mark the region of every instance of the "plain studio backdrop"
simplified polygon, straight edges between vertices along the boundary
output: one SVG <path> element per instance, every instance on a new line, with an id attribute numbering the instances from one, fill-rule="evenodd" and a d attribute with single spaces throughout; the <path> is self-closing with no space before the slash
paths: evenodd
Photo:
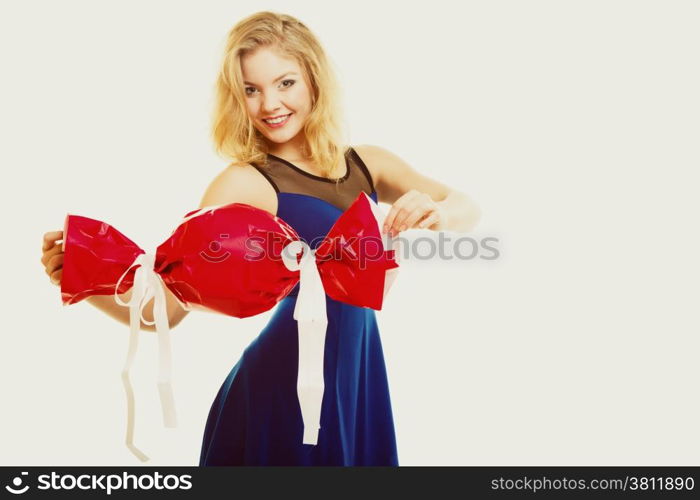
<path id="1" fill-rule="evenodd" d="M 698 284 L 700 280 L 698 214 L 700 108 L 698 58 L 700 15 L 695 2 L 600 1 L 356 2 L 351 6 L 319 1 L 241 2 L 25 2 L 3 2 L 0 26 L 3 73 L 1 98 L 3 243 L 0 462 L 4 465 L 140 465 L 124 445 L 126 406 L 120 374 L 127 352 L 128 329 L 85 302 L 65 307 L 40 262 L 43 233 L 61 229 L 67 212 L 106 221 L 149 252 L 166 239 L 185 213 L 197 207 L 207 185 L 228 163 L 214 152 L 208 131 L 214 84 L 227 33 L 239 19 L 262 9 L 298 16 L 320 38 L 341 80 L 350 144 L 377 144 L 395 153 L 418 170 L 472 196 L 482 208 L 483 219 L 471 238 L 497 238 L 498 258 L 485 251 L 470 260 L 406 260 L 378 318 L 388 372 L 401 465 L 698 465 L 700 452 Z M 135 443 L 152 459 L 147 465 L 197 465 L 208 410 L 224 378 L 273 313 L 245 319 L 194 311 L 172 332 L 175 398 L 180 426 L 163 428 L 156 386 L 157 362 L 156 335 L 143 331 L 132 375 L 137 398 Z M 411 230 L 403 234 L 410 241 L 437 233 Z"/>

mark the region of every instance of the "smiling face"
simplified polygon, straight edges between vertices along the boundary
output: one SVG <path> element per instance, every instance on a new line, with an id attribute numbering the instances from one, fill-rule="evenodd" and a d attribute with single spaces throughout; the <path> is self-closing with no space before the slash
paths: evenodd
<path id="1" fill-rule="evenodd" d="M 311 90 L 301 68 L 295 60 L 280 56 L 273 48 L 261 47 L 254 52 L 241 57 L 241 68 L 244 81 L 247 109 L 256 129 L 268 140 L 271 152 L 282 151 L 291 156 L 298 156 L 303 142 L 303 125 L 312 108 Z"/>

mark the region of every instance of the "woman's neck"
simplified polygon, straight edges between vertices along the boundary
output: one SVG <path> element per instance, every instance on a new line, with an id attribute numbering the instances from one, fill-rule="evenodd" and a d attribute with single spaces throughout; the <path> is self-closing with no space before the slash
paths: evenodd
<path id="1" fill-rule="evenodd" d="M 305 145 L 303 139 L 300 135 L 291 140 L 281 144 L 272 143 L 272 144 L 268 143 L 268 152 L 273 155 L 287 160 L 292 162 L 297 161 L 308 161 L 309 157 L 304 154 Z"/>

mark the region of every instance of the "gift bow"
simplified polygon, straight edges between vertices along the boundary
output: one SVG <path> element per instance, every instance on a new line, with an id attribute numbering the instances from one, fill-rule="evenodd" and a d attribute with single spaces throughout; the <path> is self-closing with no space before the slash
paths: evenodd
<path id="1" fill-rule="evenodd" d="M 324 387 L 323 364 L 326 328 L 326 293 L 332 298 L 352 305 L 379 309 L 398 272 L 398 241 L 381 235 L 380 228 L 385 216 L 376 203 L 363 192 L 339 218 L 318 247 L 314 251 L 282 219 L 249 205 L 238 203 L 203 208 L 188 213 L 168 240 L 159 246 L 156 254 L 147 254 L 130 240 L 106 223 L 68 214 L 64 231 L 64 266 L 61 289 L 64 305 L 74 303 L 93 294 L 114 293 L 116 302 L 130 309 L 130 335 L 128 352 L 122 375 L 127 398 L 127 448 L 143 462 L 150 459 L 133 444 L 134 424 L 134 398 L 128 374 L 138 346 L 139 321 L 156 326 L 159 342 L 159 365 L 158 386 L 165 427 L 177 427 L 171 379 L 171 348 L 164 286 L 168 287 L 187 310 L 198 307 L 241 317 L 267 310 L 289 293 L 298 281 L 299 291 L 293 315 L 298 324 L 299 356 L 297 391 L 304 425 L 303 444 L 317 444 Z M 221 301 L 209 301 L 177 276 L 177 271 L 203 265 L 193 255 L 182 251 L 191 238 L 201 243 L 197 224 L 230 227 L 242 221 L 242 234 L 263 234 L 262 227 L 273 227 L 285 243 L 281 253 L 284 272 L 268 261 L 261 267 L 273 277 L 264 284 L 258 308 L 234 296 L 222 306 Z M 120 269 L 119 279 L 108 288 L 102 283 L 95 283 L 91 275 L 79 267 L 80 256 L 110 276 Z M 147 322 L 142 316 L 142 310 L 151 298 L 155 298 L 153 308 L 154 322 Z M 133 289 L 129 302 L 122 302 L 117 294 L 127 291 L 130 283 Z M 378 244 L 378 254 L 369 256 L 365 247 L 368 242 Z M 228 264 L 240 274 L 244 259 L 235 259 Z M 100 281 L 114 283 L 114 278 L 106 277 Z M 212 276 L 227 279 L 220 271 Z M 119 267 L 119 262 L 129 262 L 126 266 Z M 112 258 L 104 258 L 103 252 Z M 89 238 L 96 235 L 101 239 Z"/>

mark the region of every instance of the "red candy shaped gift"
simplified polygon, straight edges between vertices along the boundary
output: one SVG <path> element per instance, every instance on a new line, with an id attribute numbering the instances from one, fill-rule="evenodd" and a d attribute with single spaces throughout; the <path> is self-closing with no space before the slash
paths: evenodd
<path id="1" fill-rule="evenodd" d="M 122 376 L 127 396 L 127 446 L 143 462 L 149 458 L 133 445 L 134 419 L 134 397 L 128 374 L 137 348 L 140 322 L 155 324 L 159 346 L 158 386 L 165 427 L 176 427 L 177 423 L 171 380 L 171 353 L 165 291 L 166 286 L 186 310 L 202 310 L 243 318 L 269 310 L 299 284 L 299 291 L 294 311 L 299 337 L 299 360 L 297 392 L 304 424 L 303 444 L 317 444 L 324 387 L 323 362 L 326 327 L 326 294 L 333 299 L 357 306 L 380 310 L 385 297 L 398 272 L 398 241 L 380 233 L 384 215 L 376 203 L 363 192 L 339 218 L 316 249 L 311 249 L 286 222 L 266 211 L 241 203 L 202 208 L 188 213 L 166 241 L 159 245 L 153 255 L 148 253 L 107 223 L 76 215 L 67 215 L 64 230 L 64 256 L 61 290 L 63 305 L 73 304 L 93 295 L 115 295 L 116 302 L 129 307 L 131 332 L 127 357 Z M 142 318 L 143 307 L 153 298 L 153 323 Z M 129 302 L 122 302 L 118 296 L 132 289 Z"/>

